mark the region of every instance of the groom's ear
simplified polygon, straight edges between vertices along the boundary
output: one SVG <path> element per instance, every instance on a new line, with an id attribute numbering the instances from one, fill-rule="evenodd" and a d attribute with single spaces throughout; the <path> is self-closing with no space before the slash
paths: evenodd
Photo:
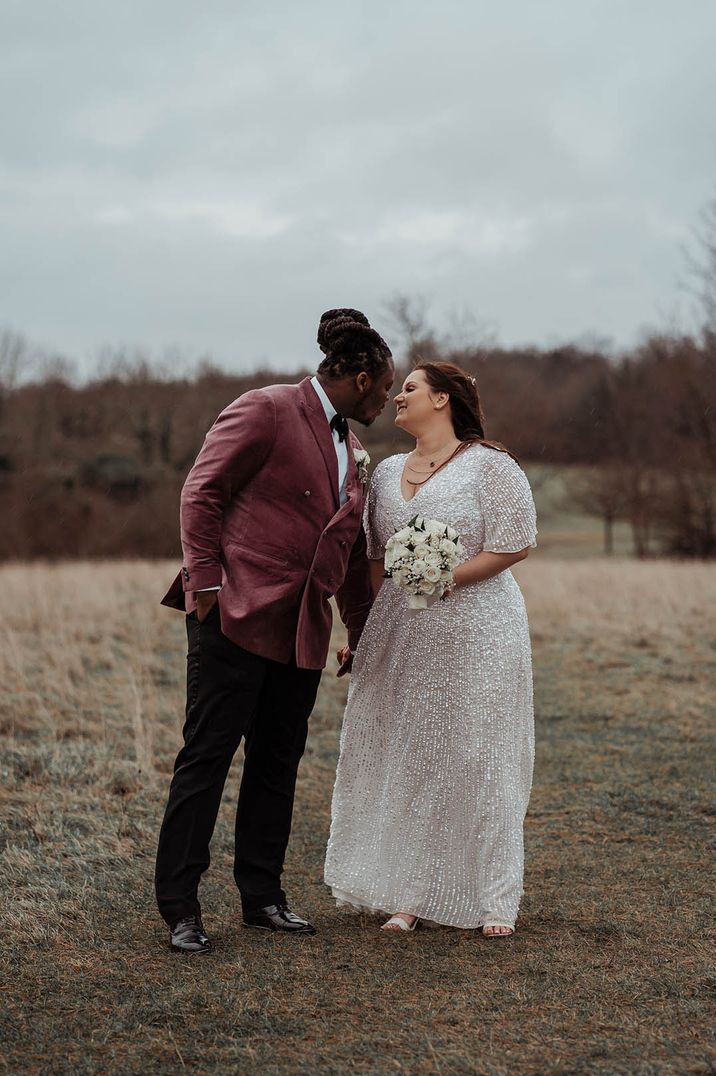
<path id="1" fill-rule="evenodd" d="M 371 387 L 371 378 L 365 371 L 361 371 L 355 378 L 355 385 L 361 395 L 365 393 Z"/>

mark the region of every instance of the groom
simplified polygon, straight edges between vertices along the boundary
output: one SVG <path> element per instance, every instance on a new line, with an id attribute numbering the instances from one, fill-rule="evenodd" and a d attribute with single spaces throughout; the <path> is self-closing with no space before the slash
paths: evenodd
<path id="1" fill-rule="evenodd" d="M 202 924 L 198 894 L 199 881 L 210 862 L 209 847 L 227 774 L 238 745 L 244 739 L 244 765 L 236 817 L 234 875 L 241 897 L 244 926 L 292 933 L 315 934 L 312 924 L 290 911 L 280 882 L 291 823 L 297 769 L 304 750 L 308 724 L 329 646 L 331 626 L 330 596 L 335 595 L 353 652 L 372 603 L 362 521 L 364 472 L 354 461 L 362 446 L 347 427 L 346 417 L 370 426 L 384 406 L 395 374 L 390 349 L 358 310 L 342 309 L 327 311 L 321 318 L 317 340 L 325 356 L 316 375 L 295 385 L 278 385 L 247 392 L 223 410 L 210 430 L 181 492 L 181 532 L 184 566 L 162 603 L 185 611 L 188 639 L 186 720 L 159 839 L 155 882 L 159 911 L 169 926 L 171 947 L 184 952 L 208 952 L 211 946 Z M 339 675 L 350 670 L 351 654 L 339 669 Z"/>

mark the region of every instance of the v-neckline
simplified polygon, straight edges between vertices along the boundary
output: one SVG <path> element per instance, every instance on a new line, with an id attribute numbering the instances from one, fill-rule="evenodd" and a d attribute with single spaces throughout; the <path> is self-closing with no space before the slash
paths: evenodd
<path id="1" fill-rule="evenodd" d="M 424 487 L 440 473 L 448 470 L 452 464 L 462 457 L 471 445 L 471 443 L 466 443 L 464 448 L 457 452 L 455 456 L 440 468 L 416 490 L 412 497 L 408 499 L 404 497 L 402 489 L 402 479 L 406 460 L 410 453 L 403 454 L 403 463 L 398 478 L 398 488 L 401 499 L 405 505 L 411 504 L 414 499 L 421 493 Z"/>

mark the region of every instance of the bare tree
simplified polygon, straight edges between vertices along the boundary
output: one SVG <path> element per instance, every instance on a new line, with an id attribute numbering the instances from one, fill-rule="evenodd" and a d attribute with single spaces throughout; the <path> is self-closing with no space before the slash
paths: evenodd
<path id="1" fill-rule="evenodd" d="M 617 462 L 610 462 L 572 476 L 568 483 L 568 503 L 581 507 L 587 514 L 600 517 L 603 525 L 604 551 L 605 555 L 612 555 L 614 548 L 613 534 L 615 521 L 626 516 L 629 505 L 629 492 L 623 468 Z"/>
<path id="2" fill-rule="evenodd" d="M 8 329 L 3 329 L 0 333 L 0 391 L 9 392 L 15 388 L 23 372 L 28 372 L 32 364 L 32 359 L 27 342 L 23 336 Z"/>
<path id="3" fill-rule="evenodd" d="M 480 317 L 468 306 L 450 309 L 448 316 L 448 329 L 441 341 L 445 350 L 454 354 L 456 358 L 463 352 L 483 352 L 497 347 L 497 328 L 494 322 Z"/>
<path id="4" fill-rule="evenodd" d="M 406 351 L 410 351 L 417 342 L 431 334 L 428 324 L 427 312 L 429 303 L 426 297 L 421 294 L 410 296 L 400 293 L 396 293 L 382 305 L 387 319 L 392 330 L 402 338 L 402 342 Z"/>
<path id="5" fill-rule="evenodd" d="M 684 250 L 688 275 L 692 284 L 687 288 L 696 298 L 704 319 L 704 328 L 711 333 L 716 332 L 716 192 L 711 199 L 702 209 L 699 216 L 699 224 L 695 227 L 692 247 Z"/>
<path id="6" fill-rule="evenodd" d="M 42 356 L 38 366 L 39 379 L 46 383 L 59 383 L 70 385 L 77 380 L 77 367 L 74 361 L 59 353 L 52 353 Z"/>

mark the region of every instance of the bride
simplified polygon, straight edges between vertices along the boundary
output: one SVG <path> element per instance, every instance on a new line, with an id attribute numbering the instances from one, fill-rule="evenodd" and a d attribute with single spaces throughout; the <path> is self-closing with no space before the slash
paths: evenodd
<path id="1" fill-rule="evenodd" d="M 409 375 L 396 399 L 396 424 L 416 439 L 414 451 L 386 459 L 376 468 L 367 500 L 364 520 L 376 598 L 355 655 L 342 732 L 324 877 L 338 903 L 391 916 L 382 929 L 414 930 L 420 920 L 462 928 L 479 928 L 491 938 L 513 933 L 523 884 L 523 823 L 530 793 L 534 753 L 534 731 L 530 641 L 523 597 L 508 568 L 526 557 L 536 538 L 535 509 L 526 475 L 504 447 L 485 441 L 479 398 L 474 379 L 452 364 L 425 362 Z M 406 593 L 383 575 L 385 543 L 417 513 L 452 525 L 458 532 L 466 553 L 441 598 L 423 611 L 408 610 Z"/>

